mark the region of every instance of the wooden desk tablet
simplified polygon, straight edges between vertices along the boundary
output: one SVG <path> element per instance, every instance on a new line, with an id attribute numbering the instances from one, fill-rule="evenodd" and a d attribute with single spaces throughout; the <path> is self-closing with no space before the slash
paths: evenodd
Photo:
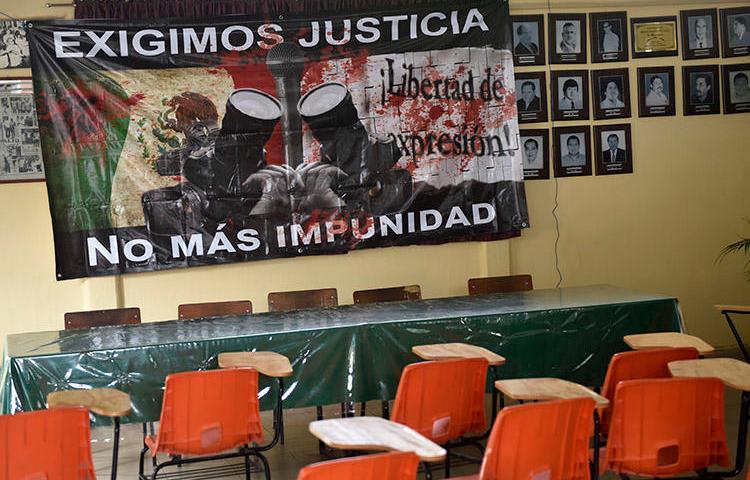
<path id="1" fill-rule="evenodd" d="M 443 448 L 406 426 L 378 417 L 369 417 L 365 416 L 314 421 L 309 424 L 309 431 L 329 447 L 348 450 L 363 450 L 410 451 L 419 456 L 421 460 L 431 462 L 440 461 L 445 458 L 446 452 Z"/>
<path id="2" fill-rule="evenodd" d="M 653 333 L 629 335 L 623 337 L 624 342 L 634 350 L 639 350 L 652 348 L 679 347 L 693 347 L 697 349 L 700 354 L 706 354 L 714 351 L 714 347 L 703 340 L 697 337 L 677 332 L 661 332 L 657 333 Z"/>
<path id="3" fill-rule="evenodd" d="M 273 352 L 262 351 L 264 352 L 236 352 L 220 353 L 218 359 L 219 366 L 222 368 L 253 368 L 263 375 L 276 378 L 292 376 L 294 374 L 290 361 L 286 356 Z"/>
<path id="4" fill-rule="evenodd" d="M 425 360 L 435 360 L 455 358 L 486 358 L 491 366 L 498 366 L 506 363 L 506 359 L 485 348 L 464 343 L 444 343 L 442 344 L 418 345 L 411 348 L 412 352 L 416 355 Z"/>
<path id="5" fill-rule="evenodd" d="M 671 362 L 667 366 L 674 377 L 715 377 L 721 379 L 724 384 L 731 388 L 745 392 L 750 392 L 750 364 L 740 360 L 729 358 L 713 358 L 709 359 L 684 360 Z"/>
<path id="6" fill-rule="evenodd" d="M 583 397 L 590 397 L 595 400 L 597 408 L 606 408 L 609 404 L 608 399 L 581 385 L 568 381 L 556 378 L 529 378 L 525 379 L 499 380 L 495 382 L 495 388 L 510 398 L 523 401 L 542 400 L 550 400 L 565 399 Z"/>
<path id="7" fill-rule="evenodd" d="M 110 388 L 94 388 L 96 389 L 59 391 L 51 392 L 47 397 L 48 408 L 52 408 L 68 406 L 81 406 L 86 407 L 92 412 L 98 415 L 109 417 L 120 417 L 129 415 L 131 412 L 131 402 L 128 394 L 118 390 Z"/>

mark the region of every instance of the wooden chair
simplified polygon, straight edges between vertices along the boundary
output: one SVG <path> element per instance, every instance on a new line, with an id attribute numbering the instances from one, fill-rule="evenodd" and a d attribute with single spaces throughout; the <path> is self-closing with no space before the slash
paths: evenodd
<path id="1" fill-rule="evenodd" d="M 421 300 L 421 290 L 419 285 L 410 285 L 408 286 L 391 287 L 385 288 L 373 289 L 354 291 L 353 296 L 354 304 L 367 304 L 381 302 L 402 301 Z"/>
<path id="2" fill-rule="evenodd" d="M 338 306 L 338 297 L 336 288 L 327 288 L 325 289 L 319 289 L 295 291 L 277 292 L 272 292 L 268 294 L 268 303 L 269 311 L 274 312 L 307 309 L 335 307 Z M 322 406 L 316 406 L 316 416 L 317 420 L 323 420 L 323 411 Z M 319 441 L 319 449 L 321 454 L 324 454 L 324 445 Z M 345 405 L 342 403 L 342 417 L 345 412 Z"/>
<path id="3" fill-rule="evenodd" d="M 337 291 L 334 287 L 333 288 L 319 289 L 295 291 L 277 292 L 272 292 L 268 294 L 268 307 L 271 312 L 334 307 L 338 306 L 338 300 Z"/>
<path id="4" fill-rule="evenodd" d="M 354 291 L 353 296 L 354 304 L 366 304 L 382 302 L 401 301 L 421 300 L 421 289 L 419 285 L 408 285 L 410 286 L 389 287 L 385 288 Z M 383 418 L 389 418 L 389 407 L 388 400 L 382 400 L 382 414 Z M 365 416 L 366 402 L 361 402 L 361 415 Z"/>
<path id="5" fill-rule="evenodd" d="M 479 295 L 495 293 L 508 293 L 533 290 L 532 276 L 527 274 L 522 275 L 518 275 L 491 277 L 475 278 L 469 279 L 468 284 L 469 295 Z"/>
<path id="6" fill-rule="evenodd" d="M 200 303 L 182 304 L 178 306 L 178 319 L 189 319 L 209 317 L 244 315 L 252 314 L 252 305 L 251 301 L 245 300 L 238 300 L 236 301 L 229 301 Z"/>
<path id="7" fill-rule="evenodd" d="M 141 324 L 140 308 L 136 307 L 130 308 L 123 308 L 99 310 L 72 312 L 68 312 L 64 314 L 65 330 L 95 327 L 122 325 Z"/>

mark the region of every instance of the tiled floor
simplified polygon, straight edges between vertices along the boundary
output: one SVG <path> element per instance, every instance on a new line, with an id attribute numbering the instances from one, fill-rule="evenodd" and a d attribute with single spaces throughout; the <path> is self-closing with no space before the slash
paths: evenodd
<path id="1" fill-rule="evenodd" d="M 273 480 L 295 480 L 300 467 L 322 460 L 318 453 L 318 442 L 307 430 L 307 424 L 315 418 L 315 410 L 310 408 L 285 411 L 286 433 L 286 445 L 278 445 L 267 454 Z M 118 463 L 118 479 L 137 479 L 139 451 L 142 445 L 142 426 L 138 425 L 123 425 L 121 440 L 120 459 Z M 92 430 L 93 444 L 93 455 L 97 476 L 100 480 L 109 478 L 111 473 L 111 451 L 112 431 L 111 427 L 103 427 Z M 726 404 L 726 414 L 727 434 L 732 455 L 736 444 L 738 413 L 740 401 L 740 393 L 727 389 Z M 478 465 L 464 465 L 452 468 L 451 476 L 471 474 L 478 472 Z M 339 414 L 339 406 L 326 407 L 325 418 L 331 418 Z M 368 406 L 368 414 L 375 415 L 379 413 L 379 402 L 370 402 Z M 216 467 L 242 463 L 241 459 L 213 462 Z M 270 412 L 263 412 L 264 425 L 268 428 L 272 425 Z M 215 477 L 225 479 L 245 479 L 244 474 Z M 434 478 L 443 478 L 441 469 L 437 465 L 434 469 Z M 263 479 L 263 474 L 253 474 L 253 479 Z M 191 467 L 182 467 L 182 472 L 189 472 Z M 473 456 L 477 453 L 469 449 L 466 453 Z M 202 464 L 194 468 L 202 468 L 213 464 Z M 147 459 L 146 472 L 150 472 L 150 465 Z M 616 476 L 608 475 L 604 479 L 611 480 Z M 268 431 L 266 437 L 271 438 L 272 432 Z M 163 461 L 167 457 L 161 456 L 159 460 Z M 746 470 L 740 478 L 745 478 Z"/>

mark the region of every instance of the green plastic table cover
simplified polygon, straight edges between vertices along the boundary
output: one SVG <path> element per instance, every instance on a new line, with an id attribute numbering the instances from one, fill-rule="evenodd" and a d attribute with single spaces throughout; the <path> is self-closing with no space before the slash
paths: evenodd
<path id="1" fill-rule="evenodd" d="M 47 394 L 55 390 L 106 387 L 118 388 L 132 395 L 133 413 L 122 421 L 139 422 L 159 419 L 165 378 L 170 372 L 217 368 L 219 352 L 269 350 L 289 356 L 295 375 L 285 380 L 285 408 L 394 398 L 402 367 L 419 360 L 410 350 L 413 345 L 446 342 L 464 342 L 483 346 L 507 358 L 507 364 L 496 369 L 500 378 L 547 376 L 563 378 L 587 385 L 601 385 L 610 356 L 627 348 L 621 339 L 626 334 L 683 330 L 676 298 L 640 293 L 616 287 L 601 285 L 514 293 L 347 306 L 333 308 L 171 321 L 65 331 L 51 331 L 8 335 L 0 377 L 3 414 L 45 408 Z M 263 408 L 271 408 L 275 395 L 275 382 L 262 378 L 260 393 Z M 108 420 L 99 418 L 94 421 L 104 425 Z"/>

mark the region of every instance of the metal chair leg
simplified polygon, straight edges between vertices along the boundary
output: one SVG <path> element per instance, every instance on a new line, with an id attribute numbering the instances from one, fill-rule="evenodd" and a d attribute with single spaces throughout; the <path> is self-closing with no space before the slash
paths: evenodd
<path id="1" fill-rule="evenodd" d="M 114 434 L 113 445 L 112 462 L 112 466 L 111 479 L 116 480 L 117 476 L 118 456 L 119 452 L 120 430 L 120 417 L 114 417 Z"/>

